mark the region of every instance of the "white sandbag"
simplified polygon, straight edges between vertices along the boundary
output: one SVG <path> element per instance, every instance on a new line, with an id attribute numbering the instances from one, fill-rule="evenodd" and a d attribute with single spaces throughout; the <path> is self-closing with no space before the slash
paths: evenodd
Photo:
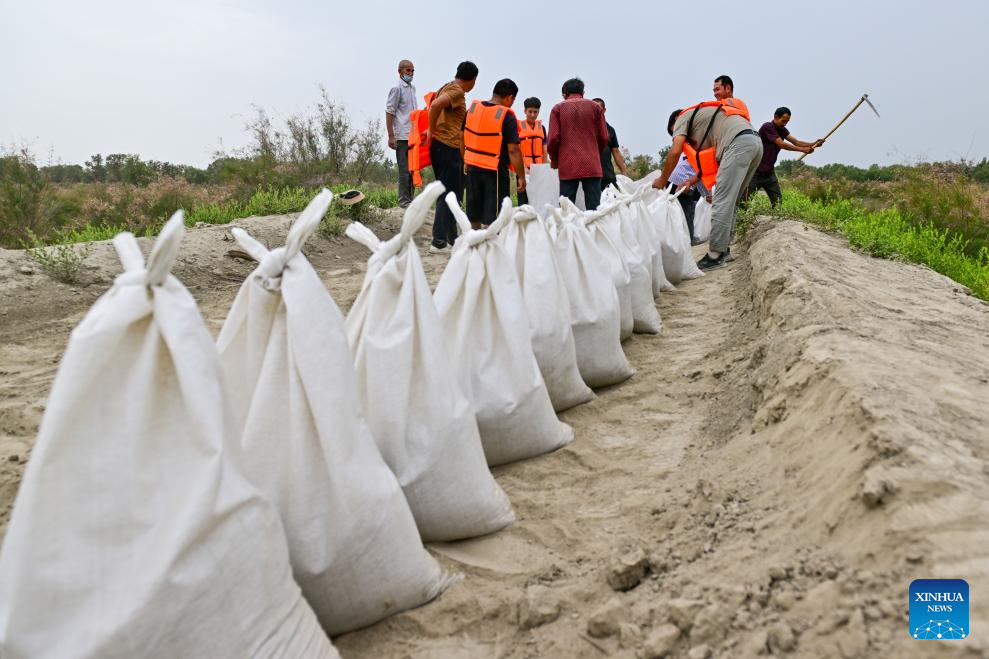
<path id="1" fill-rule="evenodd" d="M 256 658 L 338 657 L 292 577 L 283 529 L 274 507 L 243 477 L 230 456 L 236 454 L 215 346 L 190 292 L 170 273 L 184 230 L 181 211 L 164 226 L 145 265 L 137 240 L 127 232 L 113 239 L 125 270 L 73 331 L 50 394 L 44 419 L 20 488 L 0 558 L 0 655 L 8 659 L 173 657 Z"/>
<path id="2" fill-rule="evenodd" d="M 535 208 L 541 215 L 546 215 L 546 207 L 554 208 L 559 206 L 560 184 L 557 170 L 553 169 L 549 163 L 531 165 L 527 176 L 526 193 L 529 205 Z"/>
<path id="3" fill-rule="evenodd" d="M 498 219 L 485 230 L 473 230 L 452 193 L 448 193 L 446 200 L 463 232 L 437 285 L 434 298 L 443 326 L 447 344 L 444 353 L 436 356 L 435 368 L 452 368 L 456 373 L 462 390 L 474 407 L 488 465 L 494 466 L 550 452 L 572 441 L 574 430 L 557 419 L 534 355 L 525 305 L 513 265 L 496 237 L 512 213 L 511 202 L 506 199 Z"/>
<path id="4" fill-rule="evenodd" d="M 633 224 L 635 220 L 634 214 L 626 200 L 618 202 L 613 206 L 611 211 L 598 221 L 611 236 L 629 270 L 633 317 L 633 331 L 637 333 L 657 334 L 662 330 L 662 321 L 656 306 L 653 292 L 652 261 L 638 241 Z"/>
<path id="5" fill-rule="evenodd" d="M 630 213 L 629 217 L 633 218 L 632 223 L 640 244 L 648 256 L 654 298 L 658 298 L 662 291 L 671 291 L 676 290 L 673 285 L 666 277 L 663 265 L 662 250 L 657 226 L 649 218 L 647 208 L 643 200 L 646 196 L 641 194 L 629 205 Z"/>
<path id="6" fill-rule="evenodd" d="M 362 289 L 347 317 L 347 332 L 354 358 L 358 388 L 371 430 L 385 460 L 399 480 L 424 541 L 450 541 L 493 533 L 515 520 L 508 498 L 488 470 L 474 413 L 449 368 L 437 368 L 437 357 L 448 353 L 443 330 L 413 237 L 422 225 L 433 202 L 443 193 L 443 183 L 433 182 L 407 208 L 400 233 L 383 243 L 365 226 L 352 222 L 345 233 L 372 250 Z"/>
<path id="7" fill-rule="evenodd" d="M 514 213 L 500 236 L 501 243 L 514 266 L 524 299 L 531 332 L 533 350 L 554 408 L 558 412 L 589 401 L 595 396 L 581 378 L 577 365 L 567 289 L 557 263 L 550 234 L 532 206 L 523 206 Z"/>
<path id="8" fill-rule="evenodd" d="M 675 233 L 676 239 L 679 243 L 683 255 L 681 269 L 681 279 L 686 280 L 699 278 L 705 275 L 697 266 L 693 255 L 690 235 L 682 207 L 677 198 L 679 193 L 670 195 L 667 191 L 666 196 L 670 197 L 672 202 L 669 207 L 670 211 L 670 222 Z"/>
<path id="9" fill-rule="evenodd" d="M 577 208 L 581 211 L 587 211 L 586 205 L 583 187 L 582 185 L 579 185 L 575 194 L 574 202 Z"/>
<path id="10" fill-rule="evenodd" d="M 658 230 L 662 252 L 663 265 L 667 279 L 675 285 L 684 280 L 704 276 L 694 262 L 685 218 L 676 195 L 661 190 L 655 200 L 648 205 L 648 215 Z"/>
<path id="11" fill-rule="evenodd" d="M 709 240 L 711 229 L 711 215 L 712 205 L 707 201 L 706 197 L 702 195 L 696 203 L 694 217 L 694 238 L 699 241 L 705 242 Z"/>
<path id="12" fill-rule="evenodd" d="M 621 311 L 617 290 L 612 282 L 610 266 L 580 217 L 573 215 L 564 216 L 561 210 L 556 209 L 554 213 L 556 221 L 556 236 L 554 242 L 558 264 L 567 290 L 578 366 L 581 376 L 588 385 L 595 388 L 616 384 L 629 378 L 634 372 L 627 360 L 620 343 Z"/>
<path id="13" fill-rule="evenodd" d="M 634 181 L 627 177 L 622 175 L 617 175 L 616 178 L 623 193 L 631 194 L 639 191 L 651 188 L 653 183 L 661 174 L 661 170 L 657 169 L 639 179 Z"/>
<path id="14" fill-rule="evenodd" d="M 217 340 L 241 440 L 246 475 L 276 504 L 285 526 L 294 575 L 325 629 L 333 635 L 365 626 L 436 597 L 450 582 L 423 547 L 414 520 L 398 482 L 382 458 L 362 414 L 343 317 L 301 249 L 329 205 L 332 195 L 326 190 L 315 198 L 290 228 L 285 246 L 270 251 L 239 228 L 231 230 L 240 246 L 260 264 L 244 282 Z"/>
<path id="15" fill-rule="evenodd" d="M 631 192 L 619 191 L 609 188 L 608 194 L 602 194 L 602 207 L 620 203 L 626 206 L 618 212 L 622 222 L 623 232 L 631 235 L 628 240 L 638 245 L 642 252 L 643 261 L 652 281 L 652 294 L 656 299 L 663 290 L 675 290 L 674 286 L 668 281 L 662 268 L 662 253 L 653 223 L 646 216 L 644 199 L 653 200 L 658 192 L 649 186 L 642 186 L 624 176 L 618 183 Z"/>
<path id="16" fill-rule="evenodd" d="M 579 210 L 572 204 L 565 199 L 561 198 L 562 211 L 566 214 L 578 216 L 589 231 L 610 269 L 612 274 L 612 279 L 618 294 L 621 312 L 621 326 L 620 337 L 623 342 L 632 336 L 634 328 L 631 281 L 631 274 L 625 261 L 603 224 L 596 221 L 606 215 L 600 210 L 587 213 Z"/>

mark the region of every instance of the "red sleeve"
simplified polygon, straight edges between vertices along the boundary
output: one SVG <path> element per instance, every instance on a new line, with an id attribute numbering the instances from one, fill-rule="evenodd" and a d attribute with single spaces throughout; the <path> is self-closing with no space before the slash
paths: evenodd
<path id="1" fill-rule="evenodd" d="M 552 109 L 550 117 L 547 151 L 552 160 L 557 161 L 560 143 L 560 130 L 559 126 L 560 114 L 559 106 L 555 105 Z"/>
<path id="2" fill-rule="evenodd" d="M 605 119 L 604 113 L 598 106 L 596 116 L 597 116 L 598 124 L 597 136 L 598 152 L 603 151 L 609 146 L 609 136 Z"/>

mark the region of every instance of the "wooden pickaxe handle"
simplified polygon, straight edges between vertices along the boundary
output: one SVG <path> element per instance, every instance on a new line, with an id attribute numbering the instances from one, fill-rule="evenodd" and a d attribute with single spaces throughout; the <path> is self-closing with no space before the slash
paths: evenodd
<path id="1" fill-rule="evenodd" d="M 864 94 L 853 107 L 822 139 L 826 140 L 863 104 L 867 99 L 869 95 Z M 805 153 L 797 158 L 798 162 L 809 154 Z"/>

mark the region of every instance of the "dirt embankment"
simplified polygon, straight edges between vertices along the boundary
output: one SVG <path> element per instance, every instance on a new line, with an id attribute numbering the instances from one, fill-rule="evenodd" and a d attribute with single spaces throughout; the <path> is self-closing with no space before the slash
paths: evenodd
<path id="1" fill-rule="evenodd" d="M 989 606 L 978 596 L 972 603 L 972 638 L 950 642 L 914 641 L 907 632 L 908 587 L 915 578 L 966 578 L 974 595 L 989 589 L 989 308 L 928 269 L 869 258 L 851 251 L 843 241 L 794 223 L 765 222 L 741 246 L 735 264 L 688 283 L 659 300 L 666 329 L 660 336 L 636 336 L 624 346 L 638 374 L 622 385 L 597 392 L 599 399 L 562 415 L 578 432 L 575 443 L 551 455 L 494 470 L 512 500 L 520 521 L 504 532 L 475 540 L 432 547 L 447 567 L 466 573 L 467 579 L 428 605 L 335 640 L 347 658 L 464 657 L 544 657 L 727 656 L 876 657 L 985 656 L 989 651 Z M 108 245 L 97 245 L 87 286 L 71 289 L 19 271 L 27 262 L 21 253 L 0 252 L 0 513 L 5 524 L 67 333 L 119 270 Z M 212 329 L 217 331 L 250 264 L 225 257 L 224 227 L 191 230 L 176 272 L 195 294 Z M 314 239 L 307 251 L 341 308 L 348 309 L 360 286 L 367 252 L 345 240 Z M 284 237 L 288 218 L 256 218 L 240 223 L 274 246 Z M 437 281 L 446 259 L 426 254 L 424 260 L 431 283 Z M 393 214 L 378 233 L 389 236 L 398 226 Z"/>

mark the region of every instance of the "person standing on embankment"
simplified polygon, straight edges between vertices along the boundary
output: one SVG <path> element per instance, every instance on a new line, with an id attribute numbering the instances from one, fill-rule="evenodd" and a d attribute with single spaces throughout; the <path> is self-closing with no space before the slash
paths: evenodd
<path id="1" fill-rule="evenodd" d="M 782 192 L 775 171 L 776 162 L 781 149 L 809 154 L 824 143 L 824 139 L 819 139 L 814 142 L 804 142 L 794 137 L 786 127 L 791 117 L 791 111 L 786 107 L 780 107 L 775 111 L 773 120 L 763 124 L 758 131 L 763 144 L 763 157 L 755 173 L 744 194 L 743 201 L 747 201 L 759 188 L 765 190 L 774 209 L 782 200 Z"/>
<path id="2" fill-rule="evenodd" d="M 398 66 L 399 82 L 389 92 L 386 103 L 386 125 L 389 148 L 395 150 L 398 173 L 398 205 L 404 209 L 411 203 L 413 195 L 412 180 L 408 165 L 410 122 L 410 115 L 416 108 L 416 90 L 412 82 L 414 75 L 414 64 L 409 60 L 402 60 Z"/>
<path id="3" fill-rule="evenodd" d="M 463 128 L 467 110 L 465 94 L 473 89 L 478 73 L 477 65 L 469 61 L 459 63 L 454 80 L 440 87 L 430 106 L 429 113 L 429 127 L 424 140 L 430 144 L 429 153 L 436 180 L 442 182 L 446 190 L 454 193 L 459 204 L 462 200 L 464 188 Z M 448 253 L 458 235 L 456 221 L 443 198 L 437 200 L 430 253 Z"/>

